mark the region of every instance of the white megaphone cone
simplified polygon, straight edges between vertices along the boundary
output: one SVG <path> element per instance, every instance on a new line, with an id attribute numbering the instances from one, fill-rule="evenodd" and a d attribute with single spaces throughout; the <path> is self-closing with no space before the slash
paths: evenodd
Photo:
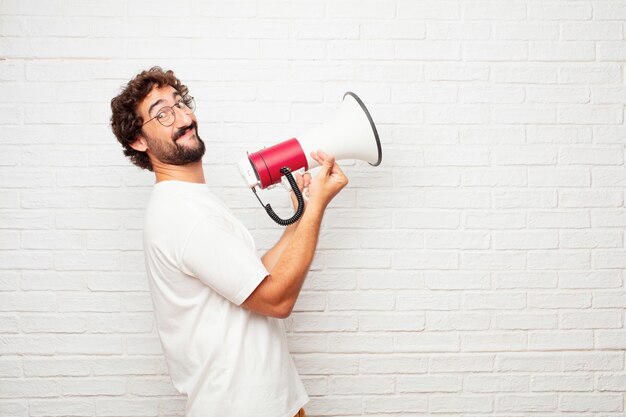
<path id="1" fill-rule="evenodd" d="M 299 136 L 253 153 L 249 153 L 247 158 L 240 160 L 238 164 L 239 170 L 247 185 L 256 193 L 255 186 L 264 189 L 280 182 L 283 175 L 288 179 L 300 203 L 297 212 L 291 219 L 282 220 L 274 213 L 269 204 L 265 205 L 261 202 L 270 216 L 279 224 L 288 225 L 298 220 L 302 213 L 302 198 L 290 172 L 304 168 L 305 172 L 319 165 L 309 154 L 319 149 L 334 156 L 336 160 L 349 159 L 362 160 L 373 166 L 378 166 L 382 159 L 382 150 L 377 130 L 371 115 L 359 97 L 351 92 L 346 92 L 342 104 L 332 119 L 321 126 Z"/>
<path id="2" fill-rule="evenodd" d="M 334 156 L 336 160 L 351 159 L 362 160 L 373 166 L 378 166 L 382 159 L 382 151 L 377 130 L 369 112 L 358 96 L 351 92 L 347 92 L 341 105 L 333 118 L 318 128 L 312 130 L 301 135 L 298 139 L 307 158 L 308 170 L 318 166 L 317 162 L 310 157 L 310 153 L 319 149 Z"/>

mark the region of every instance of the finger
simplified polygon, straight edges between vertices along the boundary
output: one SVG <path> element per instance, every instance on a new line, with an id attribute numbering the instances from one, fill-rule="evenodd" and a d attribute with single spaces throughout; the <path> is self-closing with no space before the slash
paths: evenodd
<path id="1" fill-rule="evenodd" d="M 321 150 L 316 151 L 321 158 L 323 162 L 323 165 L 330 168 L 334 165 L 335 161 L 335 159 L 333 155 L 328 154 Z"/>
<path id="2" fill-rule="evenodd" d="M 316 151 L 312 151 L 311 150 L 310 155 L 319 165 L 322 165 L 321 159 L 320 158 Z"/>
<path id="3" fill-rule="evenodd" d="M 307 189 L 311 182 L 311 174 L 307 172 L 303 176 L 304 185 L 303 187 Z"/>
<path id="4" fill-rule="evenodd" d="M 310 154 L 313 159 L 321 166 L 325 166 L 326 161 L 329 157 L 329 155 L 320 150 L 316 151 L 312 151 Z"/>
<path id="5" fill-rule="evenodd" d="M 321 165 L 320 174 L 327 175 L 331 171 L 334 164 L 334 157 L 325 153 L 319 149 L 316 154 L 317 158 L 313 158 Z"/>
<path id="6" fill-rule="evenodd" d="M 331 176 L 332 177 L 336 179 L 338 179 L 342 178 L 347 179 L 347 178 L 343 171 L 339 165 L 335 163 L 335 164 L 332 169 Z"/>
<path id="7" fill-rule="evenodd" d="M 304 185 L 304 180 L 301 174 L 297 173 L 296 172 L 295 177 L 296 183 L 299 189 L 302 190 Z"/>

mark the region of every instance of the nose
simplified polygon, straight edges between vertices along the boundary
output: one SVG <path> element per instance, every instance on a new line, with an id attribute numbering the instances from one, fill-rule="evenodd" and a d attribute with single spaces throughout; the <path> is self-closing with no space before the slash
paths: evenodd
<path id="1" fill-rule="evenodd" d="M 175 107 L 172 107 L 175 113 L 176 121 L 176 125 L 179 127 L 188 126 L 191 122 L 193 119 L 192 117 L 193 113 L 188 113 L 184 110 L 177 107 L 178 106 L 173 106 Z"/>

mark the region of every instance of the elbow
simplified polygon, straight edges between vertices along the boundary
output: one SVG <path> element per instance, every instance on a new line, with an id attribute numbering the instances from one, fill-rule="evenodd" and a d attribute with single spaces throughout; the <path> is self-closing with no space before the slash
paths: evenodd
<path id="1" fill-rule="evenodd" d="M 293 310 L 294 306 L 294 302 L 292 302 L 287 300 L 282 302 L 275 307 L 273 316 L 280 319 L 284 319 L 288 318 L 291 314 Z"/>
<path id="2" fill-rule="evenodd" d="M 297 296 L 295 298 L 290 292 L 283 290 L 279 290 L 274 292 L 272 297 L 267 300 L 271 306 L 271 316 L 280 319 L 284 319 L 288 318 L 291 314 L 294 308 L 296 302 Z M 268 277 L 271 280 L 275 277 L 271 275 Z"/>
<path id="3" fill-rule="evenodd" d="M 273 275 L 268 275 L 247 298 L 242 304 L 243 307 L 255 313 L 280 319 L 288 318 L 291 314 L 295 304 L 297 296 L 284 291 L 280 286 L 274 284 L 275 281 Z"/>
<path id="4" fill-rule="evenodd" d="M 288 312 L 277 312 L 271 316 L 278 319 L 287 319 L 290 315 L 292 313 Z"/>

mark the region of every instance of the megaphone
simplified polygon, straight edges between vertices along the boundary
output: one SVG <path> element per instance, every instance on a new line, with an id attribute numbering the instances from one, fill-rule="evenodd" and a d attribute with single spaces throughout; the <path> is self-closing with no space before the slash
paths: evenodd
<path id="1" fill-rule="evenodd" d="M 261 204 L 273 220 L 284 226 L 294 223 L 302 216 L 304 205 L 303 199 L 291 172 L 302 169 L 307 171 L 320 165 L 309 154 L 319 148 L 335 156 L 336 160 L 349 159 L 363 160 L 373 166 L 379 166 L 382 160 L 382 149 L 375 123 L 363 102 L 354 92 L 345 92 L 341 105 L 333 118 L 321 126 L 299 136 L 252 153 L 238 162 L 239 171 L 248 187 L 252 189 Z M 281 182 L 283 175 L 287 179 L 298 200 L 298 208 L 292 218 L 284 219 L 279 218 L 269 204 L 263 204 L 256 192 L 256 187 L 265 189 Z"/>

